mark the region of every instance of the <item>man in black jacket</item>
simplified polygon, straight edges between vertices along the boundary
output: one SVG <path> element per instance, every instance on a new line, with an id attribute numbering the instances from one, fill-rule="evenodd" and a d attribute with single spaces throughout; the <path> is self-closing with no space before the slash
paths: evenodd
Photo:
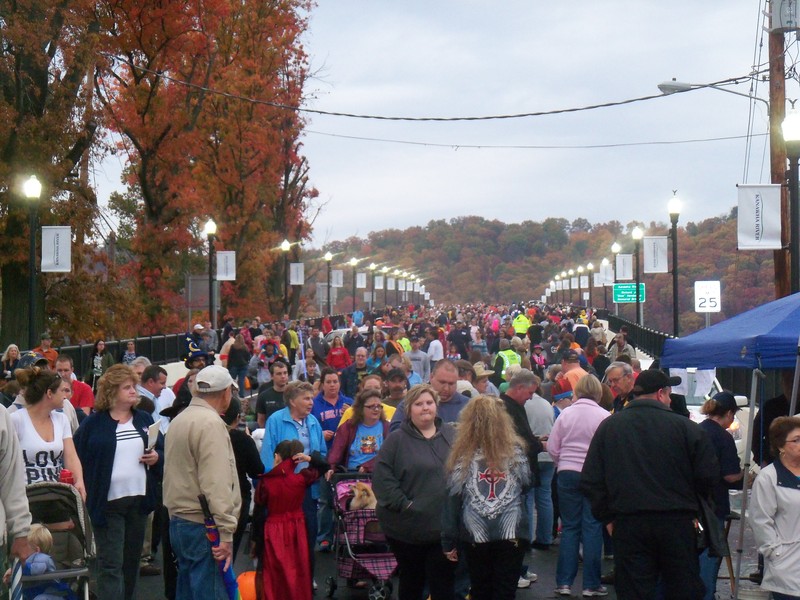
<path id="1" fill-rule="evenodd" d="M 533 485 L 539 485 L 538 454 L 545 450 L 542 444 L 532 431 L 524 408 L 525 402 L 533 396 L 538 386 L 538 380 L 531 370 L 523 368 L 512 377 L 507 391 L 500 396 L 505 405 L 507 411 L 511 417 L 517 434 L 525 441 L 527 446 L 526 451 L 531 471 Z"/>
<path id="2" fill-rule="evenodd" d="M 719 477 L 720 470 L 713 447 L 701 428 L 690 420 L 669 410 L 671 386 L 679 384 L 681 380 L 653 369 L 640 372 L 633 389 L 635 398 L 599 426 L 591 442 L 582 472 L 581 489 L 590 501 L 594 516 L 603 522 L 613 537 L 617 593 L 620 598 L 649 600 L 656 597 L 656 585 L 660 578 L 663 582 L 666 600 L 703 598 L 704 586 L 699 575 L 694 521 L 698 513 L 697 495 L 707 494 Z"/>

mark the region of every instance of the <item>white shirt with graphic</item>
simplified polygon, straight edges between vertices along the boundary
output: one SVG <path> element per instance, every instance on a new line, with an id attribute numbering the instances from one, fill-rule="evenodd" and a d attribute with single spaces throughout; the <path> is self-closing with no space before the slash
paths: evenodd
<path id="1" fill-rule="evenodd" d="M 25 484 L 29 484 L 44 481 L 58 481 L 63 462 L 64 439 L 72 438 L 72 432 L 68 418 L 62 413 L 54 410 L 50 413 L 54 434 L 52 441 L 44 441 L 34 427 L 27 409 L 23 408 L 14 412 L 11 416 L 18 437 L 20 441 L 25 469 Z"/>

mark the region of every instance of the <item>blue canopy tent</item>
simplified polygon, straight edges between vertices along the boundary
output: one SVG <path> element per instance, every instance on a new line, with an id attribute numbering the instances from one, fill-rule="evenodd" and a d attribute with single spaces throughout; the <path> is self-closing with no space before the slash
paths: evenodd
<path id="1" fill-rule="evenodd" d="M 753 371 L 750 398 L 749 431 L 753 430 L 758 377 L 763 376 L 762 369 L 795 369 L 794 380 L 789 414 L 795 413 L 800 375 L 800 292 L 768 303 L 683 338 L 666 340 L 660 363 L 662 367 L 684 368 L 693 367 L 704 369 L 719 368 L 747 368 Z M 734 598 L 738 598 L 744 533 L 744 523 L 741 524 L 738 540 Z M 751 435 L 745 442 L 745 471 L 750 469 Z M 747 506 L 747 476 L 743 482 L 742 515 L 744 519 Z"/>

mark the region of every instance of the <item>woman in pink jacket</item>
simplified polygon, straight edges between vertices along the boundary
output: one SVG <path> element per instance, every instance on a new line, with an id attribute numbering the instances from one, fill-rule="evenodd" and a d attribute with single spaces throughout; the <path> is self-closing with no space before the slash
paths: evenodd
<path id="1" fill-rule="evenodd" d="M 556 595 L 571 596 L 571 587 L 577 575 L 579 560 L 579 547 L 583 542 L 583 597 L 605 597 L 608 592 L 601 584 L 602 524 L 593 517 L 588 500 L 581 494 L 579 486 L 582 467 L 592 439 L 597 428 L 610 414 L 598 404 L 602 397 L 602 385 L 595 376 L 588 374 L 577 381 L 573 390 L 573 403 L 559 414 L 547 442 L 547 450 L 556 464 L 557 476 L 558 503 L 562 524 L 562 534 L 556 572 Z"/>

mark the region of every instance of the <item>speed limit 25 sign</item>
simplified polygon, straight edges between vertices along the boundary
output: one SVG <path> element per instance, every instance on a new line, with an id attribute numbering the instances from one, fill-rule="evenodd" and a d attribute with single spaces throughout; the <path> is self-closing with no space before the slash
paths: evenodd
<path id="1" fill-rule="evenodd" d="M 720 281 L 697 281 L 694 286 L 695 296 L 695 312 L 706 313 L 721 311 L 721 294 Z"/>

